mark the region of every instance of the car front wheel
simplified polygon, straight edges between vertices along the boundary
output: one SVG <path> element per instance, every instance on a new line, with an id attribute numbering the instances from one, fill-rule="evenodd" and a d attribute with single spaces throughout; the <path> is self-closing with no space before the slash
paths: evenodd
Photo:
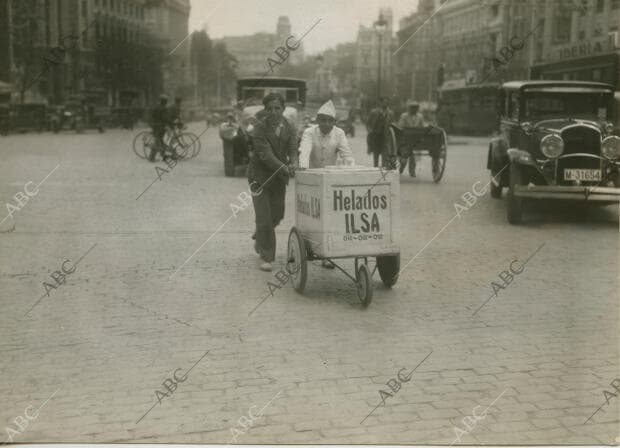
<path id="1" fill-rule="evenodd" d="M 509 223 L 514 225 L 522 223 L 523 205 L 523 199 L 515 196 L 515 186 L 522 185 L 522 175 L 521 170 L 516 162 L 510 164 L 509 178 L 508 201 L 507 218 Z"/>

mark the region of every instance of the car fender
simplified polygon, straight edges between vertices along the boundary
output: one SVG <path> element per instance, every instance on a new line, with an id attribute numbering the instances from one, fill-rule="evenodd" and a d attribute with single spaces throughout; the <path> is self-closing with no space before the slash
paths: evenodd
<path id="1" fill-rule="evenodd" d="M 536 167 L 536 165 L 533 160 L 530 154 L 526 151 L 521 150 L 516 148 L 511 148 L 507 150 L 508 159 L 510 163 L 514 163 Z"/>
<path id="2" fill-rule="evenodd" d="M 506 141 L 501 137 L 495 137 L 490 141 L 487 162 L 487 169 L 491 170 L 493 162 L 501 166 L 505 164 L 507 160 L 507 153 L 508 145 Z"/>

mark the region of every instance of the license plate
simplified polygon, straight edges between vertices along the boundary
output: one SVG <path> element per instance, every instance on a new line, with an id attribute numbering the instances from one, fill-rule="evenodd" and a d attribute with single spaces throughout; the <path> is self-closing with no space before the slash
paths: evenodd
<path id="1" fill-rule="evenodd" d="M 602 177 L 601 174 L 601 170 L 591 169 L 564 169 L 564 179 L 567 181 L 601 181 Z"/>

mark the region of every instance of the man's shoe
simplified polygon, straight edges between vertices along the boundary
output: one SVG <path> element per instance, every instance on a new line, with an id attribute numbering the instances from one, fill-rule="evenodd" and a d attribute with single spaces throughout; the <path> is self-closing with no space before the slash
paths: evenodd
<path id="1" fill-rule="evenodd" d="M 267 272 L 271 272 L 273 268 L 272 265 L 272 263 L 268 262 L 262 262 L 259 267 L 260 270 Z"/>

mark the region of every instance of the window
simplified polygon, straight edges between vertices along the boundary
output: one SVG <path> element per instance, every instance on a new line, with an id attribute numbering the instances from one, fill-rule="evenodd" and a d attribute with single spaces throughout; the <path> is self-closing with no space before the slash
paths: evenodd
<path id="1" fill-rule="evenodd" d="M 604 9 L 605 0 L 597 0 L 596 11 L 597 13 L 601 13 L 605 10 Z"/>
<path id="2" fill-rule="evenodd" d="M 518 93 L 511 93 L 509 99 L 510 102 L 509 107 L 509 116 L 513 119 L 518 120 L 519 116 L 519 98 Z"/>
<path id="3" fill-rule="evenodd" d="M 570 12 L 565 9 L 560 11 L 560 14 L 556 17 L 554 25 L 554 37 L 556 42 L 559 43 L 568 42 L 570 39 L 571 23 L 572 21 Z"/>

